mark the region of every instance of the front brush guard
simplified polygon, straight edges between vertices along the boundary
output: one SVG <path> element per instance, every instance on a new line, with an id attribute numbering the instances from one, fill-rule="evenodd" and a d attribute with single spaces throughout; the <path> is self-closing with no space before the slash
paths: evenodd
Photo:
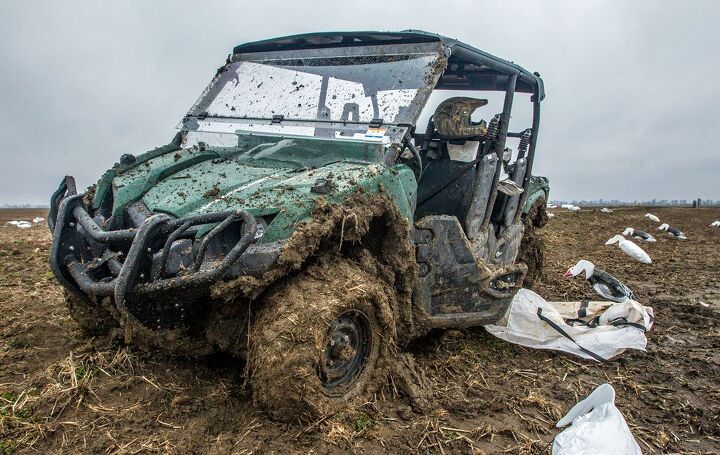
<path id="1" fill-rule="evenodd" d="M 208 286 L 225 275 L 254 241 L 257 225 L 255 218 L 244 210 L 211 213 L 178 219 L 174 219 L 165 214 L 157 214 L 146 218 L 138 228 L 109 231 L 103 230 L 88 213 L 83 203 L 83 195 L 77 195 L 73 179 L 66 177 L 52 198 L 49 224 L 53 232 L 53 241 L 51 251 L 51 268 L 58 281 L 71 291 L 89 301 L 91 297 L 113 296 L 117 309 L 123 316 L 138 321 L 127 311 L 126 300 L 129 295 L 140 297 L 162 292 L 183 290 Z M 194 239 L 200 228 L 209 224 L 217 224 L 201 240 L 192 267 L 186 272 L 172 278 L 165 278 L 165 268 L 172 244 L 177 240 L 187 238 Z M 212 239 L 229 226 L 237 222 L 242 222 L 240 239 L 220 261 L 202 268 L 206 251 Z M 152 245 L 157 245 L 164 239 L 160 262 L 160 274 L 154 281 L 138 282 L 141 260 L 152 256 Z M 105 264 L 115 278 L 96 280 L 92 277 L 92 271 Z M 102 255 L 88 260 L 87 251 L 91 251 L 93 245 L 102 245 Z M 129 244 L 124 262 L 119 259 Z M 115 253 L 110 249 L 111 245 L 122 250 Z"/>

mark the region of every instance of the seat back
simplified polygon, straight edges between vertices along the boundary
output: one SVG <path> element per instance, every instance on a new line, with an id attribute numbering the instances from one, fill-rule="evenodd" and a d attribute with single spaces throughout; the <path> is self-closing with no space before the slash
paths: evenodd
<path id="1" fill-rule="evenodd" d="M 428 215 L 451 215 L 457 217 L 460 221 L 464 220 L 469 208 L 472 193 L 471 189 L 474 182 L 477 171 L 474 167 L 467 169 L 448 185 L 449 181 L 467 166 L 467 162 L 450 159 L 446 141 L 441 141 L 438 147 L 440 157 L 427 162 L 418 185 L 417 199 L 419 203 L 415 211 L 416 220 Z"/>

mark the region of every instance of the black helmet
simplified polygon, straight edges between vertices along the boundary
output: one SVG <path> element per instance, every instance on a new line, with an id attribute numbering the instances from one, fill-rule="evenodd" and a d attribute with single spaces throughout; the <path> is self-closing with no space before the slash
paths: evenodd
<path id="1" fill-rule="evenodd" d="M 433 118 L 433 123 L 437 132 L 442 138 L 449 139 L 465 139 L 484 135 L 487 131 L 487 126 L 484 120 L 478 123 L 471 123 L 471 114 L 478 108 L 488 104 L 488 100 L 465 97 L 452 97 L 442 102 L 436 109 Z"/>

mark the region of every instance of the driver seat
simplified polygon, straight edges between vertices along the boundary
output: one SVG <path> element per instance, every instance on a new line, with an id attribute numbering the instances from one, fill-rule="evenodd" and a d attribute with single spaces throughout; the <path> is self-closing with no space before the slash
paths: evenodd
<path id="1" fill-rule="evenodd" d="M 487 104 L 487 100 L 462 97 L 454 97 L 443 101 L 437 108 L 429 123 L 426 132 L 428 143 L 435 146 L 426 150 L 424 156 L 426 164 L 419 182 L 417 195 L 418 205 L 415 211 L 415 220 L 430 215 L 450 215 L 464 221 L 470 206 L 477 170 L 475 166 L 467 169 L 456 177 L 460 171 L 476 158 L 480 142 L 473 139 L 486 133 L 485 123 L 474 124 L 470 122 L 471 113 L 479 107 Z"/>

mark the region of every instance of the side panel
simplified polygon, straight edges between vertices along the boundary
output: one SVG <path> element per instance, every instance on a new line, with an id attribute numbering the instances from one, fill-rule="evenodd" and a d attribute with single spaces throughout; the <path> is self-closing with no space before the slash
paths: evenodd
<path id="1" fill-rule="evenodd" d="M 415 224 L 414 239 L 416 246 L 416 258 L 418 265 L 418 283 L 415 294 L 415 305 L 422 309 L 428 319 L 430 326 L 441 327 L 482 325 L 494 322 L 502 316 L 514 293 L 492 297 L 487 291 L 495 281 L 506 274 L 505 270 L 492 271 L 481 262 L 476 260 L 457 217 L 438 215 L 424 217 Z"/>

